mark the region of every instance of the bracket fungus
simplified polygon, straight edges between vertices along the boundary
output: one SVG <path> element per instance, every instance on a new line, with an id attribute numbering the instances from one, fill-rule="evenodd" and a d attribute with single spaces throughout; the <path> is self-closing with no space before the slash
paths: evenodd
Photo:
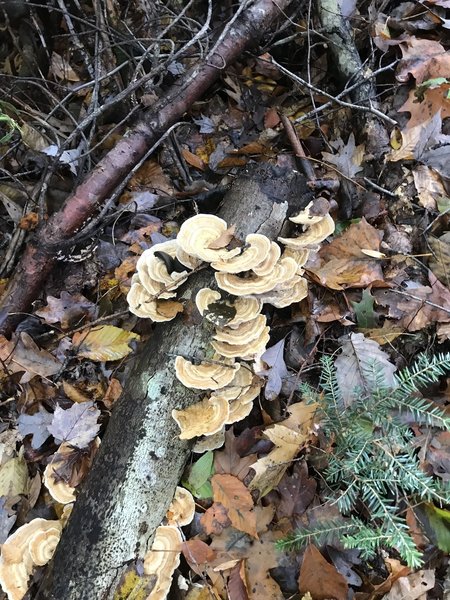
<path id="1" fill-rule="evenodd" d="M 233 327 L 229 325 L 217 329 L 213 337 L 216 340 L 229 343 L 230 344 L 241 344 L 248 343 L 260 337 L 266 326 L 266 317 L 260 314 L 255 318 L 245 322 L 237 326 Z"/>
<path id="2" fill-rule="evenodd" d="M 0 561 L 0 584 L 3 590 L 7 595 L 9 600 L 21 600 L 27 592 L 29 578 L 35 566 L 42 566 L 48 563 L 52 557 L 61 536 L 62 526 L 59 520 L 51 521 L 41 518 L 37 518 L 22 526 L 6 540 L 2 547 Z"/>
<path id="3" fill-rule="evenodd" d="M 227 358 L 241 358 L 244 360 L 252 360 L 259 355 L 263 353 L 270 338 L 270 328 L 267 326 L 262 329 L 259 337 L 246 343 L 240 344 L 231 344 L 226 342 L 214 340 L 210 342 L 211 344 L 218 354 Z"/>
<path id="4" fill-rule="evenodd" d="M 314 201 L 311 201 L 299 214 L 289 218 L 290 221 L 296 224 L 309 225 L 319 223 L 330 210 L 330 205 L 328 201 L 324 198 L 319 198 Z"/>
<path id="5" fill-rule="evenodd" d="M 268 256 L 271 249 L 271 242 L 266 236 L 259 234 L 247 234 L 245 245 L 240 254 L 228 259 L 223 259 L 211 262 L 211 266 L 216 270 L 227 273 L 239 273 L 251 270 L 264 262 Z"/>
<path id="6" fill-rule="evenodd" d="M 195 511 L 195 501 L 190 491 L 182 487 L 177 486 L 174 497 L 168 509 L 166 516 L 168 524 L 179 527 L 183 527 L 191 523 L 194 517 Z"/>
<path id="7" fill-rule="evenodd" d="M 207 214 L 198 214 L 188 219 L 182 224 L 177 237 L 178 242 L 183 251 L 190 255 L 207 262 L 211 262 L 223 259 L 229 259 L 241 253 L 240 248 L 229 250 L 226 248 L 210 248 L 211 245 L 227 231 L 228 227 L 226 222 L 222 219 L 216 216 Z"/>
<path id="8" fill-rule="evenodd" d="M 233 361 L 226 361 L 220 356 L 215 355 L 211 361 L 204 361 L 200 364 L 196 365 L 181 356 L 177 356 L 175 360 L 175 368 L 176 376 L 181 383 L 187 387 L 203 390 L 216 390 L 229 384 L 233 379 L 237 370 L 240 369 L 240 364 Z"/>
<path id="9" fill-rule="evenodd" d="M 141 318 L 149 318 L 156 322 L 171 321 L 177 314 L 183 310 L 183 305 L 177 301 L 165 299 L 154 299 L 142 285 L 138 280 L 137 282 L 133 275 L 132 285 L 127 295 L 127 300 L 130 312 Z M 164 297 L 174 297 L 175 293 L 166 293 Z"/>
<path id="10" fill-rule="evenodd" d="M 216 272 L 215 276 L 218 286 L 225 291 L 236 296 L 249 296 L 255 294 L 262 294 L 270 291 L 276 287 L 279 283 L 285 282 L 293 278 L 297 271 L 297 264 L 294 259 L 288 257 L 279 259 L 270 274 L 264 276 L 260 276 L 253 274 L 247 277 L 240 277 L 239 275 L 220 272 Z"/>
<path id="11" fill-rule="evenodd" d="M 229 404 L 227 399 L 219 396 L 212 396 L 182 410 L 172 410 L 172 416 L 177 423 L 180 429 L 180 439 L 190 439 L 201 436 L 209 436 L 218 433 L 227 422 L 229 414 Z"/>
<path id="12" fill-rule="evenodd" d="M 164 600 L 168 594 L 172 583 L 172 577 L 175 570 L 179 565 L 182 540 L 181 534 L 179 530 L 176 526 L 168 525 L 162 525 L 156 529 L 155 537 L 151 549 L 144 557 L 144 571 L 145 575 L 156 575 L 156 581 L 154 586 L 146 600 Z"/>
<path id="13" fill-rule="evenodd" d="M 58 469 L 65 463 L 65 456 L 71 453 L 72 449 L 68 443 L 64 442 L 52 458 L 52 461 L 45 467 L 43 480 L 45 485 L 53 499 L 57 502 L 64 505 L 76 501 L 75 488 L 71 486 L 65 481 L 58 476 Z"/>
<path id="14" fill-rule="evenodd" d="M 330 235 L 335 231 L 335 223 L 331 215 L 327 214 L 319 220 L 321 221 L 316 222 L 309 226 L 305 233 L 301 233 L 298 237 L 290 238 L 279 237 L 278 240 L 289 248 L 299 249 L 308 247 L 314 249 L 318 249 L 319 245 Z"/>

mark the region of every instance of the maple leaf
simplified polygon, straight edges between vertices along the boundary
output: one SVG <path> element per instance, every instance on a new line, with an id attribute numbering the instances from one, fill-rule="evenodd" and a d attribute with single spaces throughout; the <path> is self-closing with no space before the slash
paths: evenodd
<path id="1" fill-rule="evenodd" d="M 51 324 L 60 322 L 63 330 L 71 327 L 84 317 L 85 319 L 90 320 L 96 318 L 96 308 L 95 304 L 88 300 L 80 293 L 72 295 L 67 292 L 62 291 L 59 299 L 52 296 L 47 296 L 47 306 L 35 311 L 37 316 L 43 318 L 46 322 Z"/>
<path id="2" fill-rule="evenodd" d="M 397 112 L 410 112 L 410 118 L 405 128 L 411 128 L 424 123 L 440 111 L 442 119 L 450 116 L 450 100 L 447 95 L 450 88 L 450 84 L 446 83 L 437 87 L 427 88 L 419 98 L 418 95 L 418 88 L 410 90 L 409 96 L 407 100 Z"/>
<path id="3" fill-rule="evenodd" d="M 72 341 L 75 346 L 79 345 L 77 356 L 88 358 L 94 361 L 111 361 L 120 359 L 128 355 L 132 350 L 127 343 L 133 340 L 139 340 L 141 336 L 114 326 L 107 325 L 92 330 L 88 332 L 84 331 L 75 333 Z"/>
<path id="4" fill-rule="evenodd" d="M 229 428 L 225 434 L 225 443 L 223 451 L 216 451 L 214 454 L 214 466 L 216 474 L 221 474 L 225 473 L 233 475 L 237 477 L 242 481 L 244 480 L 248 473 L 251 465 L 254 463 L 257 456 L 256 454 L 251 454 L 241 457 L 236 448 L 236 438 L 233 433 L 233 428 Z"/>
<path id="5" fill-rule="evenodd" d="M 322 156 L 325 162 L 335 165 L 340 172 L 347 177 L 354 178 L 362 169 L 361 165 L 364 153 L 364 146 L 362 145 L 356 146 L 353 131 L 348 138 L 347 144 L 345 144 L 341 138 L 331 143 L 331 146 L 335 148 L 337 152 L 335 155 L 327 152 L 322 152 Z"/>
<path id="6" fill-rule="evenodd" d="M 20 435 L 24 437 L 30 434 L 32 435 L 31 445 L 33 449 L 37 449 L 42 446 L 45 441 L 51 434 L 48 429 L 53 419 L 53 414 L 49 413 L 40 405 L 38 412 L 31 415 L 23 414 L 19 415 L 18 422 L 18 428 Z"/>
<path id="7" fill-rule="evenodd" d="M 263 375 L 267 377 L 264 393 L 266 399 L 270 401 L 277 398 L 281 390 L 283 380 L 289 375 L 284 359 L 284 349 L 285 337 L 276 344 L 265 351 L 261 357 L 260 360 L 267 365 L 268 368 L 261 369 L 256 372 L 257 375 Z"/>
<path id="8" fill-rule="evenodd" d="M 101 426 L 97 422 L 100 412 L 94 405 L 93 401 L 73 404 L 70 408 L 65 410 L 57 406 L 54 413 L 52 422 L 48 429 L 58 443 L 67 442 L 76 447 L 81 448 L 87 447 L 91 441 L 95 438 Z"/>
<path id="9" fill-rule="evenodd" d="M 335 361 L 337 379 L 345 407 L 351 406 L 356 395 L 360 395 L 362 391 L 373 388 L 375 384 L 374 378 L 375 364 L 377 372 L 383 372 L 384 385 L 389 388 L 395 388 L 394 374 L 397 368 L 389 361 L 389 357 L 374 340 L 366 339 L 362 333 L 351 333 L 349 338 L 341 338 L 342 343 L 340 356 Z"/>
<path id="10" fill-rule="evenodd" d="M 247 533 L 253 537 L 258 537 L 256 529 L 256 516 L 253 510 L 254 506 L 253 500 L 249 491 L 241 481 L 237 477 L 227 474 L 217 474 L 212 477 L 211 482 L 215 502 L 221 503 L 228 511 L 228 516 L 233 526 L 237 529 Z"/>

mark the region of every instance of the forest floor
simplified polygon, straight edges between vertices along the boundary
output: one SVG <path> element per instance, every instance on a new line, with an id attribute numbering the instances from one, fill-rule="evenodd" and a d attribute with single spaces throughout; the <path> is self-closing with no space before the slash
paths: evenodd
<path id="1" fill-rule="evenodd" d="M 130 312 L 127 298 L 140 255 L 154 245 L 176 239 L 182 225 L 195 214 L 216 212 L 231 185 L 256 164 L 270 164 L 277 178 L 293 168 L 303 175 L 313 202 L 287 237 L 310 237 L 298 247 L 307 253 L 299 268 L 305 291 L 301 300 L 272 306 L 266 299 L 262 311 L 271 339 L 250 358 L 258 393 L 239 419 L 223 418 L 219 426 L 201 401 L 178 418 L 199 438 L 179 487 L 192 510 L 172 504 L 166 521 L 177 533 L 165 548 L 131 564 L 113 598 L 163 598 L 165 594 L 190 600 L 287 598 L 389 600 L 450 597 L 450 503 L 450 323 L 450 141 L 447 118 L 450 114 L 449 0 L 414 2 L 289 2 L 259 40 L 222 71 L 185 113 L 162 129 L 156 144 L 103 198 L 84 224 L 57 232 L 64 203 L 106 154 L 129 135 L 176 82 L 208 56 L 231 22 L 255 2 L 153 2 L 35 4 L 22 0 L 0 6 L 0 291 L 5 297 L 0 309 L 0 497 L 0 583 L 8 599 L 33 598 L 103 436 L 126 381 L 128 369 L 158 324 Z M 226 329 L 234 300 L 224 296 L 207 310 L 208 320 Z M 233 237 L 232 222 L 208 249 L 249 248 Z M 177 271 L 168 253 L 159 256 L 167 276 Z M 26 247 L 43 266 L 28 273 Z M 154 565 L 162 554 L 170 555 L 164 578 Z M 49 222 L 64 242 L 41 238 Z M 30 546 L 33 535 L 43 544 L 40 561 Z M 184 321 L 197 318 L 185 310 Z"/>

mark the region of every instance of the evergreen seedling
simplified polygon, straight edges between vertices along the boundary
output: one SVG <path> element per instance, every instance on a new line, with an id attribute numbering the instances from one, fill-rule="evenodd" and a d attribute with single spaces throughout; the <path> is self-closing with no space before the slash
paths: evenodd
<path id="1" fill-rule="evenodd" d="M 351 403 L 345 406 L 332 359 L 327 356 L 322 359 L 321 392 L 317 392 L 306 383 L 301 386 L 303 397 L 310 402 L 317 402 L 320 407 L 318 422 L 333 446 L 324 476 L 328 491 L 328 502 L 336 504 L 342 514 L 351 518 L 341 521 L 328 522 L 307 530 L 298 530 L 278 543 L 278 548 L 297 548 L 313 540 L 319 543 L 338 537 L 346 548 L 359 548 L 363 557 L 370 557 L 382 546 L 394 548 L 411 568 L 421 565 L 421 555 L 410 534 L 405 518 L 406 507 L 422 502 L 432 502 L 439 506 L 450 504 L 450 491 L 448 487 L 422 471 L 414 446 L 414 437 L 409 424 L 416 423 L 450 430 L 450 420 L 440 408 L 434 406 L 420 395 L 419 390 L 436 381 L 450 370 L 450 354 L 439 354 L 432 357 L 421 355 L 413 366 L 405 369 L 395 377 L 395 387 L 385 386 L 382 366 L 375 362 L 364 373 L 364 389 L 357 390 Z"/>

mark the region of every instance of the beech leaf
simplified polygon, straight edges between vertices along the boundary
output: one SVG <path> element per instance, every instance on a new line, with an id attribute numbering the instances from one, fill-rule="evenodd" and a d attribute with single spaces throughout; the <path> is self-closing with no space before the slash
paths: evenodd
<path id="1" fill-rule="evenodd" d="M 365 338 L 362 333 L 351 333 L 349 338 L 342 339 L 341 354 L 335 361 L 336 373 L 345 408 L 351 405 L 355 397 L 363 393 L 370 393 L 376 386 L 374 375 L 375 371 L 382 372 L 384 383 L 388 388 L 395 386 L 394 375 L 396 368 L 389 360 L 388 354 L 381 350 L 379 344 L 373 340 Z"/>
<path id="2" fill-rule="evenodd" d="M 57 406 L 54 413 L 52 422 L 48 429 L 58 443 L 66 442 L 78 448 L 85 448 L 95 438 L 101 426 L 97 422 L 100 412 L 94 405 L 93 401 L 81 403 L 75 403 L 70 408 L 65 410 Z"/>
<path id="3" fill-rule="evenodd" d="M 92 330 L 87 333 L 84 331 L 75 333 L 73 337 L 73 343 L 75 346 L 79 345 L 78 356 L 101 362 L 118 360 L 128 355 L 132 350 L 128 345 L 130 341 L 140 339 L 139 335 L 114 326 L 107 325 Z"/>

